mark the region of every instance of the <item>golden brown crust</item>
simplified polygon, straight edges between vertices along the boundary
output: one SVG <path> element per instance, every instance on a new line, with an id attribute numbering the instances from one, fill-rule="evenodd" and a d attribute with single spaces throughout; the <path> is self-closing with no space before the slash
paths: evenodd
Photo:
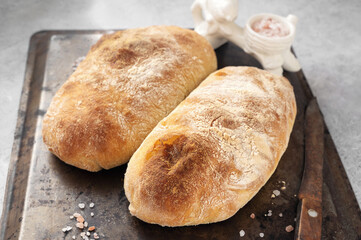
<path id="1" fill-rule="evenodd" d="M 275 76 L 259 69 L 246 67 L 227 67 L 212 74 L 179 105 L 174 111 L 160 122 L 147 137 L 131 159 L 125 177 L 125 192 L 130 204 L 130 213 L 147 222 L 168 226 L 194 225 L 225 220 L 233 215 L 251 199 L 267 181 L 274 171 L 282 154 L 286 149 L 296 114 L 296 106 L 293 90 L 287 79 Z"/>
<path id="2" fill-rule="evenodd" d="M 153 27 L 126 30 L 103 36 L 91 49 L 85 59 L 55 95 L 44 118 L 43 125 L 43 138 L 50 151 L 67 163 L 91 171 L 97 171 L 103 168 L 108 169 L 125 163 L 156 124 L 172 110 L 210 73 L 216 69 L 216 58 L 213 49 L 205 39 L 193 31 L 173 26 L 151 26 Z"/>

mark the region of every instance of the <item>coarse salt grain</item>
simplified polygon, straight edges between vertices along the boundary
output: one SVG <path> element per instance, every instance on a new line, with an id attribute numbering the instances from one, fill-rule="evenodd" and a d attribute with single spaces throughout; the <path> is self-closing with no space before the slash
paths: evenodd
<path id="1" fill-rule="evenodd" d="M 82 216 L 78 213 L 74 213 L 73 216 L 77 218 L 77 217 Z"/>
<path id="2" fill-rule="evenodd" d="M 79 222 L 77 224 L 76 222 L 76 227 L 82 229 L 84 228 L 84 224 Z"/>
<path id="3" fill-rule="evenodd" d="M 281 213 L 279 213 L 279 217 L 283 217 L 283 214 Z"/>
<path id="4" fill-rule="evenodd" d="M 88 227 L 88 222 L 84 222 L 84 227 Z"/>
<path id="5" fill-rule="evenodd" d="M 242 230 L 238 233 L 240 233 L 240 237 L 241 237 L 245 236 L 245 232 L 246 231 Z"/>
<path id="6" fill-rule="evenodd" d="M 253 213 L 249 216 L 253 219 L 255 218 L 255 214 Z"/>
<path id="7" fill-rule="evenodd" d="M 260 233 L 259 235 L 262 239 L 264 237 L 264 233 Z"/>
<path id="8" fill-rule="evenodd" d="M 90 214 L 92 218 L 94 215 L 94 213 L 92 212 Z"/>
<path id="9" fill-rule="evenodd" d="M 73 219 L 74 219 L 74 216 L 72 215 L 68 218 Z"/>
<path id="10" fill-rule="evenodd" d="M 93 235 L 94 239 L 99 239 L 99 237 L 97 233 L 94 233 L 94 237 Z"/>
<path id="11" fill-rule="evenodd" d="M 85 220 L 84 219 L 81 215 L 79 216 L 78 216 L 76 220 L 78 221 L 76 222 L 84 223 Z"/>
<path id="12" fill-rule="evenodd" d="M 85 204 L 83 203 L 79 203 L 78 206 L 80 209 L 84 209 L 85 208 Z"/>
<path id="13" fill-rule="evenodd" d="M 276 197 L 274 193 L 273 195 L 272 193 L 271 198 L 275 198 Z"/>
<path id="14" fill-rule="evenodd" d="M 308 215 L 312 217 L 317 217 L 318 215 L 317 211 L 313 210 L 314 209 L 309 209 L 308 211 Z"/>
<path id="15" fill-rule="evenodd" d="M 74 235 L 73 234 L 72 239 L 76 239 L 76 236 Z"/>
<path id="16" fill-rule="evenodd" d="M 66 228 L 62 228 L 63 233 L 64 232 L 68 232 L 72 230 L 72 227 L 68 226 L 64 227 Z"/>
<path id="17" fill-rule="evenodd" d="M 89 231 L 85 233 L 87 234 L 85 235 L 90 236 L 90 232 Z"/>
<path id="18" fill-rule="evenodd" d="M 287 225 L 289 226 L 286 226 L 285 231 L 288 232 L 292 232 L 294 229 L 295 228 L 291 225 Z"/>
<path id="19" fill-rule="evenodd" d="M 278 190 L 274 190 L 273 193 L 275 196 L 279 196 L 280 195 L 280 191 Z"/>
<path id="20" fill-rule="evenodd" d="M 80 235 L 83 239 L 84 238 L 86 233 L 85 232 L 81 232 Z"/>
<path id="21" fill-rule="evenodd" d="M 92 202 L 92 203 L 89 204 L 89 207 L 92 208 L 96 205 Z"/>

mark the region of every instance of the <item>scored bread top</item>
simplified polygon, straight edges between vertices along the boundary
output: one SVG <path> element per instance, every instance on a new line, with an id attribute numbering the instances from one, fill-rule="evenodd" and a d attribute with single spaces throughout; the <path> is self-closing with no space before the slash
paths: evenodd
<path id="1" fill-rule="evenodd" d="M 231 217 L 253 197 L 271 176 L 287 146 L 296 115 L 296 104 L 293 89 L 287 79 L 273 75 L 265 71 L 250 67 L 226 67 L 212 74 L 204 81 L 171 113 L 154 128 L 131 158 L 125 177 L 125 192 L 130 204 L 129 208 L 131 213 L 146 222 L 169 226 L 193 225 L 221 221 Z"/>
<path id="2" fill-rule="evenodd" d="M 107 169 L 126 163 L 133 153 L 156 124 L 171 111 L 203 80 L 217 67 L 216 57 L 213 49 L 206 39 L 191 30 L 173 26 L 153 26 L 145 28 L 130 29 L 103 36 L 91 49 L 75 71 L 54 96 L 43 122 L 43 139 L 49 150 L 65 162 L 74 166 L 91 171 L 97 171 L 103 168 Z"/>

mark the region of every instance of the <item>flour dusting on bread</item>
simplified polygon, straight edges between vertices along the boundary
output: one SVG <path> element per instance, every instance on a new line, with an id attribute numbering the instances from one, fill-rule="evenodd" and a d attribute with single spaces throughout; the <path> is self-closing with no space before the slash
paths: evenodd
<path id="1" fill-rule="evenodd" d="M 204 38 L 193 31 L 173 26 L 153 26 L 151 27 L 126 30 L 103 36 L 91 49 L 84 60 L 80 63 L 76 70 L 58 91 L 53 99 L 43 122 L 43 139 L 48 148 L 61 159 L 67 163 L 91 171 L 97 171 L 103 168 L 108 169 L 127 162 L 133 153 L 156 124 L 171 111 L 205 78 L 216 69 L 216 56 L 210 44 Z"/>
<path id="2" fill-rule="evenodd" d="M 125 191 L 130 203 L 130 210 L 132 214 L 145 221 L 162 225 L 173 226 L 193 225 L 221 221 L 232 216 L 252 198 L 266 182 L 274 171 L 282 154 L 286 149 L 296 114 L 296 105 L 293 90 L 287 79 L 270 74 L 265 71 L 249 67 L 227 67 L 213 73 L 178 106 L 170 115 L 163 119 L 147 137 L 129 162 L 125 178 Z"/>

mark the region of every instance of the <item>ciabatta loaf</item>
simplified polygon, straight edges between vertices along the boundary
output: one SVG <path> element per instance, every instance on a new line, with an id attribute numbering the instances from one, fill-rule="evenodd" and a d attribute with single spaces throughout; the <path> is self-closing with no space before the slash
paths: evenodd
<path id="1" fill-rule="evenodd" d="M 296 115 L 296 104 L 292 86 L 286 79 L 252 67 L 227 67 L 212 74 L 204 81 L 172 112 L 154 128 L 131 158 L 125 176 L 125 193 L 130 203 L 129 209 L 131 214 L 147 222 L 167 226 L 175 226 L 194 225 L 222 221 L 232 216 L 251 199 L 270 178 L 287 146 Z"/>
<path id="2" fill-rule="evenodd" d="M 216 57 L 213 49 L 207 40 L 193 31 L 173 26 L 154 26 L 150 27 L 126 30 L 103 36 L 92 48 L 76 70 L 58 91 L 52 101 L 43 121 L 43 139 L 49 150 L 65 162 L 74 166 L 91 171 L 97 171 L 103 168 L 108 169 L 126 163 L 147 135 L 157 124 L 160 120 L 166 116 L 203 80 L 216 69 Z"/>

